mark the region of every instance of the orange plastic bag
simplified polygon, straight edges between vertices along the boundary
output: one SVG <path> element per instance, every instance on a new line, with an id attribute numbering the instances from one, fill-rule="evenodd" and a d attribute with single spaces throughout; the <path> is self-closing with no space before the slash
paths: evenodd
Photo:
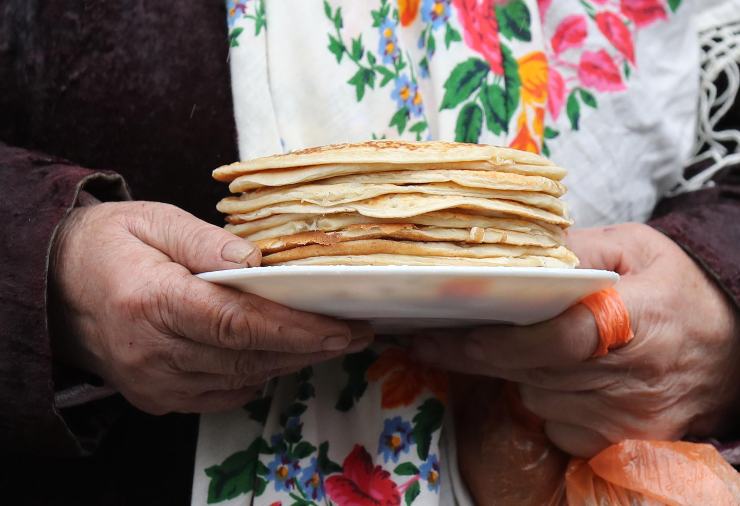
<path id="1" fill-rule="evenodd" d="M 710 445 L 683 442 L 645 441 L 627 440 L 604 450 L 590 460 L 572 459 L 565 474 L 567 502 L 569 506 L 579 506 L 603 504 L 624 506 L 645 505 L 696 505 L 731 506 L 740 504 L 740 475 L 721 456 L 715 448 Z"/>

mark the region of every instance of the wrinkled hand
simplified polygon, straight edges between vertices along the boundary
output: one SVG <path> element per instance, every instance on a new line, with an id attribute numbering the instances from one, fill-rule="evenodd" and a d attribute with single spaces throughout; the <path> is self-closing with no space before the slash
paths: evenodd
<path id="1" fill-rule="evenodd" d="M 569 245 L 581 259 L 582 267 L 613 270 L 622 276 L 617 288 L 629 312 L 635 337 L 628 345 L 601 358 L 591 358 L 599 340 L 594 318 L 585 306 L 578 304 L 553 320 L 527 327 L 493 327 L 476 329 L 465 336 L 453 335 L 420 338 L 415 341 L 415 352 L 419 359 L 459 372 L 502 378 L 521 383 L 520 390 L 524 406 L 546 421 L 545 429 L 551 440 L 568 453 L 579 456 L 590 456 L 612 443 L 628 438 L 647 439 L 676 439 L 688 434 L 704 435 L 721 431 L 721 421 L 735 398 L 740 358 L 737 313 L 719 289 L 681 248 L 660 233 L 645 225 L 626 224 L 607 228 L 572 231 Z"/>
<path id="2" fill-rule="evenodd" d="M 260 252 L 252 244 L 170 205 L 144 202 L 104 203 L 76 209 L 62 222 L 52 254 L 50 311 L 56 332 L 52 342 L 57 358 L 96 374 L 119 391 L 134 405 L 148 413 L 221 411 L 244 404 L 266 380 L 366 346 L 373 335 L 365 324 L 349 324 L 320 316 L 292 310 L 258 297 L 200 280 L 191 273 L 260 265 Z"/>

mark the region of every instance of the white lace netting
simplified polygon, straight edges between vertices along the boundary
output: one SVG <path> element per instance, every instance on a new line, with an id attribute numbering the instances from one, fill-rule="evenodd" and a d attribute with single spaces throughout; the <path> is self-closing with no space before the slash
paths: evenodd
<path id="1" fill-rule="evenodd" d="M 688 165 L 704 162 L 708 162 L 709 166 L 688 178 L 684 177 L 669 195 L 674 195 L 706 188 L 713 185 L 712 178 L 724 168 L 730 165 L 740 163 L 740 131 L 733 129 L 717 130 L 718 123 L 724 118 L 735 102 L 740 86 L 740 20 L 700 32 L 701 54 L 701 93 L 699 103 L 699 116 L 697 128 L 697 138 L 694 154 Z M 720 95 L 715 83 L 722 74 L 727 86 Z"/>

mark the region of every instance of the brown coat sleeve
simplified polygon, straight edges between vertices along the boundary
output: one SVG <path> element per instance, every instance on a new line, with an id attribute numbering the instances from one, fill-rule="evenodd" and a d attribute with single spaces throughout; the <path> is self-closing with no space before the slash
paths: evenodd
<path id="1" fill-rule="evenodd" d="M 0 228 L 0 357 L 0 448 L 28 452 L 63 454 L 74 454 L 84 450 L 86 435 L 76 434 L 54 406 L 54 374 L 47 317 L 47 272 L 51 246 L 57 226 L 70 210 L 82 188 L 106 200 L 118 200 L 127 198 L 128 193 L 121 177 L 111 172 L 91 171 L 62 160 L 0 144 L 0 215 L 4 219 Z M 87 420 L 86 428 L 94 423 Z"/>

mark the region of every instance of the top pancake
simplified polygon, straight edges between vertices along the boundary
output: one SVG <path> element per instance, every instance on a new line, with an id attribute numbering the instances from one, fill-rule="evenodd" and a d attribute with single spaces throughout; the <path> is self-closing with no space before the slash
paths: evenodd
<path id="1" fill-rule="evenodd" d="M 399 166 L 396 170 L 413 170 L 408 166 L 416 164 L 434 164 L 436 168 L 445 168 L 444 164 L 464 162 L 486 162 L 495 166 L 527 165 L 531 168 L 531 174 L 545 176 L 560 181 L 567 172 L 545 158 L 538 155 L 513 149 L 493 146 L 434 141 L 430 142 L 414 142 L 383 140 L 352 144 L 338 144 L 306 149 L 289 153 L 264 157 L 220 167 L 213 172 L 213 177 L 220 181 L 228 182 L 243 174 L 278 169 L 301 168 L 309 166 L 336 164 L 390 164 Z"/>

